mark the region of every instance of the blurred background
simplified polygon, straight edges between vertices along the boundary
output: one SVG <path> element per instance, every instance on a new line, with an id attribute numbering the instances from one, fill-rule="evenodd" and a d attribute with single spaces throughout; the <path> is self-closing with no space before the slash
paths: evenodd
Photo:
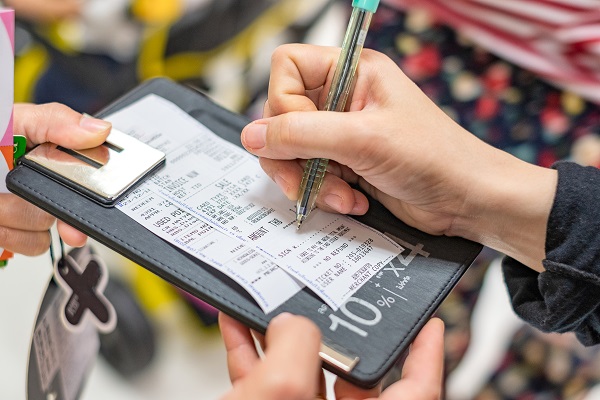
<path id="1" fill-rule="evenodd" d="M 81 112 L 94 113 L 145 80 L 162 75 L 204 91 L 217 102 L 252 119 L 260 117 L 266 95 L 271 51 L 279 44 L 293 42 L 340 46 L 352 0 L 5 0 L 5 4 L 17 10 L 15 78 L 15 102 L 62 102 Z M 449 19 L 418 2 L 384 1 L 374 18 L 365 46 L 388 54 L 446 112 L 478 137 L 527 161 L 545 166 L 563 158 L 600 168 L 600 111 L 593 97 L 546 76 L 477 42 Z M 216 323 L 217 312 L 93 241 L 91 246 L 106 260 L 111 274 L 110 293 L 120 318 L 119 335 L 100 335 L 99 354 L 80 398 L 85 399 L 215 399 L 229 388 L 225 354 Z M 500 255 L 486 248 L 437 313 L 446 323 L 446 399 L 600 399 L 600 348 L 583 348 L 571 335 L 545 335 L 523 324 L 512 312 L 499 266 Z M 0 399 L 24 399 L 27 363 L 32 332 L 41 300 L 52 274 L 50 255 L 32 258 L 17 256 L 0 274 Z M 590 11 L 600 11 L 600 2 L 582 0 L 576 3 Z M 598 49 L 585 54 L 600 63 Z"/>

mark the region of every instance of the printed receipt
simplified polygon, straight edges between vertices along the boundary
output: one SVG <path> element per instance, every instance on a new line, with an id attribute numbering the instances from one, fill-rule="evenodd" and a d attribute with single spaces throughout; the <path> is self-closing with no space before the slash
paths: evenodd
<path id="1" fill-rule="evenodd" d="M 244 252 L 258 252 L 250 256 L 256 263 L 269 262 L 274 263 L 307 286 L 332 308 L 336 310 L 372 276 L 399 254 L 402 248 L 382 234 L 346 216 L 327 213 L 317 209 L 313 211 L 300 230 L 296 230 L 294 206 L 261 169 L 256 158 L 240 148 L 219 137 L 175 105 L 158 96 L 150 95 L 108 118 L 119 129 L 167 153 L 167 165 L 121 203 L 119 208 L 144 226 L 194 255 L 207 258 L 226 274 L 239 273 L 237 264 L 231 262 L 230 252 L 221 251 L 218 244 L 209 254 L 202 246 L 190 246 L 200 250 L 191 250 L 183 237 L 191 227 L 182 228 L 172 222 L 176 217 L 164 212 L 167 208 L 179 211 L 220 233 L 218 242 L 241 246 Z M 261 297 L 270 303 L 275 304 L 269 293 L 277 287 L 263 283 L 261 287 L 243 285 L 255 297 Z M 141 189 L 153 194 L 153 200 L 137 209 L 130 198 L 139 194 Z M 249 275 L 243 278 L 250 283 L 254 281 Z M 153 211 L 146 206 L 154 200 Z M 239 282 L 242 278 L 234 274 L 233 278 Z M 175 236 L 168 231 L 177 232 Z"/>
<path id="2" fill-rule="evenodd" d="M 162 197 L 146 185 L 142 185 L 129 194 L 118 206 L 123 212 L 158 236 L 212 266 L 230 277 L 243 287 L 255 300 L 266 314 L 272 311 L 304 287 L 300 282 L 293 278 L 275 264 L 264 257 L 255 250 L 216 230 L 206 223 Z"/>

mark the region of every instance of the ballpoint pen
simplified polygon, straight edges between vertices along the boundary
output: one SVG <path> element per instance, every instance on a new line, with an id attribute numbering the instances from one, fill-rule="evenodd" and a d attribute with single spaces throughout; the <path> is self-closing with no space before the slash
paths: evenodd
<path id="1" fill-rule="evenodd" d="M 324 111 L 344 111 L 347 99 L 353 83 L 355 73 L 372 16 L 379 4 L 379 0 L 353 0 L 352 5 L 353 9 L 343 42 L 341 51 L 324 107 Z M 317 158 L 307 161 L 299 191 L 296 212 L 296 220 L 298 229 L 314 207 L 315 201 L 324 178 L 329 159 Z"/>

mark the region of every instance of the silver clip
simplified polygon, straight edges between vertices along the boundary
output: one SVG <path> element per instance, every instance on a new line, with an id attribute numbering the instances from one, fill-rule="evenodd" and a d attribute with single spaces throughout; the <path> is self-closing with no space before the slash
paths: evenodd
<path id="1" fill-rule="evenodd" d="M 25 159 L 40 166 L 51 173 L 49 174 L 76 190 L 82 189 L 89 191 L 88 195 L 106 204 L 112 204 L 146 175 L 157 168 L 165 162 L 165 154 L 138 140 L 120 131 L 113 128 L 105 143 L 98 147 L 82 150 L 67 149 L 52 143 L 45 143 L 38 146 L 25 155 Z"/>
<path id="2" fill-rule="evenodd" d="M 321 347 L 319 353 L 320 358 L 325 362 L 335 367 L 336 368 L 346 372 L 351 372 L 356 365 L 360 361 L 359 357 L 345 354 L 329 345 L 321 343 Z"/>

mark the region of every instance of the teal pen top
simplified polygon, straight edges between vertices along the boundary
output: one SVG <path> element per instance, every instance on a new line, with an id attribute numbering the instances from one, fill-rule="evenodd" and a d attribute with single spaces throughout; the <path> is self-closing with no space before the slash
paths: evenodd
<path id="1" fill-rule="evenodd" d="M 379 4 L 379 0 L 353 0 L 352 6 L 356 8 L 360 8 L 375 14 Z"/>

